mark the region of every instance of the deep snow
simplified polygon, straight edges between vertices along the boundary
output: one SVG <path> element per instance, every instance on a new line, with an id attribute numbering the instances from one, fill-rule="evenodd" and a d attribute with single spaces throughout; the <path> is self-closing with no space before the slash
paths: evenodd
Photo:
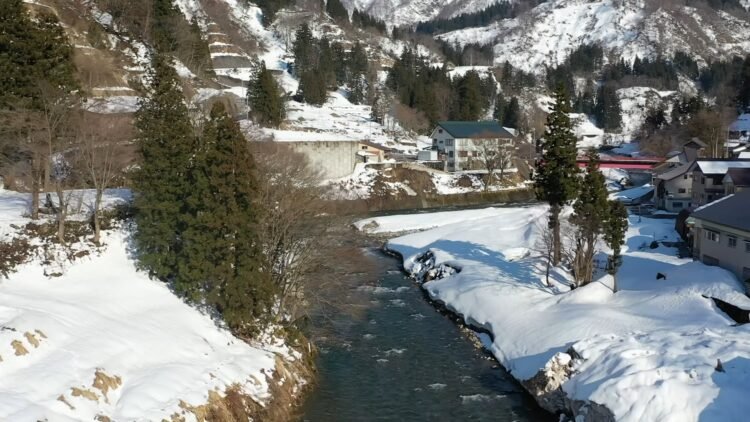
<path id="1" fill-rule="evenodd" d="M 649 247 L 652 241 L 678 241 L 673 219 L 658 220 L 631 216 L 624 252 L 624 263 L 617 277 L 619 291 L 613 294 L 611 277 L 605 275 L 590 285 L 570 291 L 568 277 L 559 271 L 552 271 L 550 287 L 544 285 L 544 266 L 536 245 L 541 229 L 546 223 L 547 206 L 462 211 L 445 213 L 380 217 L 357 223 L 358 227 L 380 232 L 428 229 L 389 240 L 387 247 L 402 254 L 406 271 L 415 273 L 424 269 L 415 259 L 427 250 L 434 252 L 436 265 L 445 264 L 461 270 L 447 277 L 427 282 L 423 286 L 429 295 L 474 325 L 489 330 L 495 336 L 489 348 L 499 361 L 520 381 L 529 380 L 554 358 L 572 362 L 573 373 L 561 387 L 573 399 L 594 401 L 609 408 L 618 420 L 632 421 L 653 420 L 685 421 L 698 420 L 731 420 L 750 411 L 750 401 L 735 398 L 746 387 L 750 347 L 746 327 L 732 327 L 733 322 L 702 295 L 717 297 L 748 309 L 750 302 L 739 282 L 728 271 L 676 257 L 676 249 L 661 244 L 656 250 Z M 574 360 L 562 354 L 572 347 L 583 358 Z M 732 364 L 724 366 L 725 374 L 714 371 L 718 359 Z M 666 274 L 667 280 L 656 280 L 657 271 Z"/>
<path id="2" fill-rule="evenodd" d="M 217 325 L 215 319 L 182 301 L 163 283 L 149 279 L 145 273 L 136 270 L 128 228 L 120 228 L 103 233 L 104 248 L 89 247 L 90 254 L 67 264 L 61 277 L 48 277 L 40 257 L 20 266 L 8 279 L 0 280 L 0 421 L 59 421 L 92 420 L 99 415 L 115 420 L 162 420 L 183 412 L 183 404 L 197 406 L 207 402 L 209 390 L 223 393 L 228 386 L 236 384 L 257 402 L 264 404 L 270 398 L 268 377 L 273 376 L 277 354 L 293 360 L 295 355 L 281 341 L 272 338 L 251 346 Z M 0 189 L 0 242 L 15 234 L 13 226 L 27 223 L 28 195 Z M 106 193 L 105 204 L 114 204 L 127 200 L 129 192 L 114 190 Z M 80 191 L 83 205 L 75 216 L 81 218 L 89 213 L 86 205 L 91 191 Z"/>

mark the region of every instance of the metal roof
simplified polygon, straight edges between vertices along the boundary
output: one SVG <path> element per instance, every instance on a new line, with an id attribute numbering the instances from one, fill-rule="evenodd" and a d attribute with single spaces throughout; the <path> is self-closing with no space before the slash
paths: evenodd
<path id="1" fill-rule="evenodd" d="M 657 176 L 656 175 L 656 179 L 661 179 L 666 181 L 670 181 L 687 173 L 691 166 L 687 164 L 683 164 L 662 173 Z"/>
<path id="2" fill-rule="evenodd" d="M 731 168 L 750 168 L 750 160 L 730 159 L 710 159 L 702 158 L 695 161 L 691 166 L 691 170 L 698 168 L 703 173 L 707 175 L 724 175 Z"/>
<path id="3" fill-rule="evenodd" d="M 477 139 L 498 138 L 511 139 L 515 137 L 509 131 L 504 128 L 496 121 L 442 121 L 437 124 L 455 138 L 470 138 Z"/>
<path id="4" fill-rule="evenodd" d="M 746 168 L 730 168 L 727 172 L 725 179 L 729 178 L 735 186 L 745 187 L 750 186 L 750 169 Z"/>
<path id="5" fill-rule="evenodd" d="M 743 191 L 726 197 L 699 208 L 691 216 L 691 218 L 698 219 L 750 232 L 750 218 L 748 218 L 747 210 L 750 209 L 750 191 Z"/>

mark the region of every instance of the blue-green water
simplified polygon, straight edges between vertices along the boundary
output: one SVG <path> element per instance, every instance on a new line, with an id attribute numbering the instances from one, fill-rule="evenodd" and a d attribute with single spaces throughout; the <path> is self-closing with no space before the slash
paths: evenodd
<path id="1" fill-rule="evenodd" d="M 398 261 L 371 247 L 363 250 L 369 271 L 337 275 L 336 296 L 349 305 L 332 312 L 322 312 L 313 318 L 311 335 L 321 351 L 317 362 L 318 382 L 305 401 L 302 421 L 552 421 L 552 416 L 542 411 L 505 370 L 472 343 L 473 333 L 468 333 L 428 303 L 419 287 L 403 275 Z"/>

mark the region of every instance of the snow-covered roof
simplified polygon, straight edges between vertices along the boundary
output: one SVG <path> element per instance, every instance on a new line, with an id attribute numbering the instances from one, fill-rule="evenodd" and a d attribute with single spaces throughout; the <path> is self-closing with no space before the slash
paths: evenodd
<path id="1" fill-rule="evenodd" d="M 698 168 L 703 174 L 712 175 L 716 175 L 725 174 L 729 168 L 750 168 L 750 160 L 697 160 L 692 167 L 692 169 Z"/>
<path id="2" fill-rule="evenodd" d="M 750 219 L 747 218 L 747 211 L 750 207 L 750 191 L 744 191 L 727 196 L 697 209 L 690 217 L 750 232 Z"/>
<path id="3" fill-rule="evenodd" d="M 729 131 L 737 132 L 740 131 L 750 131 L 750 113 L 744 113 L 739 116 L 729 127 Z"/>
<path id="4" fill-rule="evenodd" d="M 750 151 L 743 151 L 742 153 L 741 151 L 738 158 L 741 159 L 750 159 Z"/>

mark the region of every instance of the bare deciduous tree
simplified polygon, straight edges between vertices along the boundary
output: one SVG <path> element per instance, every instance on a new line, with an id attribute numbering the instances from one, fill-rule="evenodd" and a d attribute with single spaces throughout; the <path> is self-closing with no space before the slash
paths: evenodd
<path id="1" fill-rule="evenodd" d="M 111 186 L 113 181 L 123 170 L 129 161 L 125 152 L 125 144 L 132 139 L 132 124 L 129 117 L 114 115 L 100 115 L 84 112 L 81 116 L 78 127 L 76 145 L 80 163 L 85 177 L 95 190 L 94 202 L 92 208 L 94 231 L 93 241 L 97 246 L 100 242 L 101 222 L 101 205 L 104 191 Z"/>
<path id="2" fill-rule="evenodd" d="M 272 270 L 272 276 L 280 293 L 280 301 L 275 318 L 276 323 L 294 323 L 299 316 L 303 314 L 303 306 L 307 296 L 310 292 L 305 289 L 310 274 L 320 267 L 324 258 L 326 233 L 329 221 L 324 212 L 319 174 L 311 169 L 305 156 L 290 150 L 287 146 L 269 142 L 253 142 L 260 179 L 259 199 L 265 212 L 260 225 L 262 243 Z"/>
<path id="3" fill-rule="evenodd" d="M 513 147 L 511 143 L 503 139 L 481 139 L 474 142 L 475 161 L 487 172 L 487 179 L 484 184 L 484 190 L 487 191 L 494 181 L 495 172 L 499 171 L 501 181 L 504 176 L 504 171 L 511 166 L 513 158 Z"/>

